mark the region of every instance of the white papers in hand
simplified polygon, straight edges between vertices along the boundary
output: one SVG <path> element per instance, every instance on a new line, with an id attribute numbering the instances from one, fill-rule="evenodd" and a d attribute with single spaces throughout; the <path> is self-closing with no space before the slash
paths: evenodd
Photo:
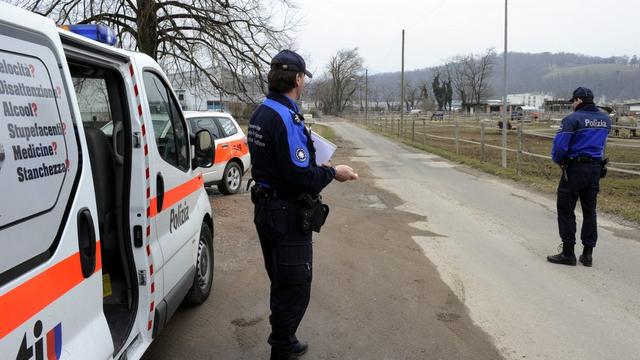
<path id="1" fill-rule="evenodd" d="M 337 146 L 321 136 L 316 133 L 312 131 L 311 136 L 316 152 L 316 164 L 321 165 L 328 162 L 332 157 L 334 153 L 337 148 Z"/>

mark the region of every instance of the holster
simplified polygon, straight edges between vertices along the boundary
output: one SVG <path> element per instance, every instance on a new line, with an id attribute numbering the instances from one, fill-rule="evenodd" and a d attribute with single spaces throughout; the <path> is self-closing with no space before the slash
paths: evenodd
<path id="1" fill-rule="evenodd" d="M 607 158 L 602 159 L 600 162 L 601 169 L 600 178 L 605 178 L 607 174 L 608 168 L 607 170 L 607 165 L 609 161 L 609 159 Z"/>
<path id="2" fill-rule="evenodd" d="M 296 205 L 298 210 L 298 221 L 301 232 L 308 233 L 312 231 L 319 232 L 321 228 L 324 224 L 329 213 L 329 206 L 322 203 L 322 198 L 319 194 L 314 196 L 310 194 L 304 193 L 299 196 L 296 201 Z"/>
<path id="3" fill-rule="evenodd" d="M 568 160 L 564 159 L 561 163 L 560 165 L 562 172 L 562 179 L 566 182 L 568 182 L 568 173 L 567 175 Z"/>
<path id="4" fill-rule="evenodd" d="M 271 192 L 266 188 L 262 186 L 258 185 L 254 185 L 251 189 L 251 200 L 254 205 L 258 204 L 259 202 L 271 200 L 272 196 Z"/>

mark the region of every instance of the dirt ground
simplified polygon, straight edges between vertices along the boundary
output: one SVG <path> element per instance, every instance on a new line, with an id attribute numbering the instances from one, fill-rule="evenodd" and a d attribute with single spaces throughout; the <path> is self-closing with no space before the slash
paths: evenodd
<path id="1" fill-rule="evenodd" d="M 298 332 L 298 337 L 310 343 L 310 351 L 303 359 L 499 359 L 500 355 L 487 335 L 471 322 L 465 306 L 440 278 L 436 269 L 410 237 L 416 235 L 429 235 L 406 225 L 413 222 L 424 220 L 415 215 L 395 210 L 400 203 L 398 198 L 373 186 L 373 180 L 365 163 L 350 163 L 360 174 L 361 180 L 344 184 L 333 183 L 323 192 L 324 200 L 332 207 L 329 218 L 321 233 L 314 236 L 314 276 L 310 306 Z M 252 205 L 247 193 L 224 197 L 212 191 L 211 200 L 215 214 L 215 270 L 213 291 L 208 301 L 200 307 L 179 309 L 169 325 L 149 349 L 143 359 L 268 359 L 268 345 L 266 341 L 269 333 L 268 282 L 258 241 L 252 221 Z M 347 143 L 338 141 L 339 149 L 334 159 L 335 163 L 346 163 L 355 150 Z"/>

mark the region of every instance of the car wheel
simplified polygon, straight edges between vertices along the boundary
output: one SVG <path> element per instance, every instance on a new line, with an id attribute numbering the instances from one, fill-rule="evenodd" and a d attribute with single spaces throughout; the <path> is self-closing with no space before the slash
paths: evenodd
<path id="1" fill-rule="evenodd" d="M 203 303 L 209 296 L 211 292 L 214 268 L 213 237 L 211 230 L 207 224 L 203 223 L 201 227 L 200 235 L 198 245 L 196 261 L 196 271 L 191 289 L 187 295 L 187 300 L 189 303 L 198 305 Z"/>
<path id="2" fill-rule="evenodd" d="M 221 193 L 227 195 L 234 194 L 238 192 L 240 188 L 242 179 L 242 172 L 240 166 L 235 162 L 229 162 L 225 168 L 222 180 L 218 187 Z"/>

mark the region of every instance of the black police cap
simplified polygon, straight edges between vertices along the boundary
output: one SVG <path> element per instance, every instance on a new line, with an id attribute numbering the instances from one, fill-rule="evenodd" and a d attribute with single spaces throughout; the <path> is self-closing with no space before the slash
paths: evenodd
<path id="1" fill-rule="evenodd" d="M 312 74 L 306 69 L 306 65 L 304 59 L 298 54 L 290 50 L 281 50 L 278 54 L 274 56 L 271 62 L 271 69 L 277 69 L 287 71 L 294 71 L 299 73 L 303 73 L 312 79 Z"/>
<path id="2" fill-rule="evenodd" d="M 593 100 L 594 96 L 593 91 L 585 87 L 578 87 L 578 88 L 574 90 L 572 96 L 569 101 L 569 102 L 573 102 L 574 100 L 579 98 L 583 100 L 587 99 L 589 100 Z"/>

